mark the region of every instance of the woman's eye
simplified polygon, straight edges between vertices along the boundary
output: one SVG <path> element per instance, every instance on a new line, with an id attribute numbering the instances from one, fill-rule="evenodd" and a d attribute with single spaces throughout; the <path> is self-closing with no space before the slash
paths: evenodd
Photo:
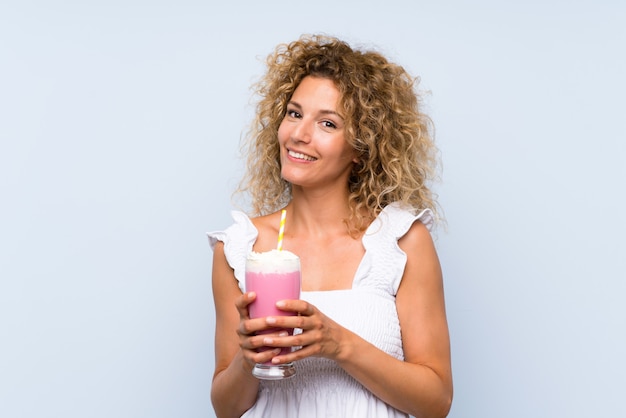
<path id="1" fill-rule="evenodd" d="M 336 126 L 333 122 L 329 121 L 323 121 L 322 123 L 324 127 L 329 128 L 335 129 L 336 127 Z"/>
<path id="2" fill-rule="evenodd" d="M 300 115 L 297 111 L 293 110 L 287 110 L 287 116 L 294 118 L 299 118 L 300 116 Z"/>

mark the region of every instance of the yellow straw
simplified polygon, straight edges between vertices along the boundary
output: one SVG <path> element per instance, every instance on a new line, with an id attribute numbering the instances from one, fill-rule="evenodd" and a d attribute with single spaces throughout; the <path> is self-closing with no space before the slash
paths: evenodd
<path id="1" fill-rule="evenodd" d="M 282 246 L 284 231 L 286 214 L 286 210 L 282 209 L 279 230 L 278 239 L 277 250 L 281 251 L 282 250 Z"/>

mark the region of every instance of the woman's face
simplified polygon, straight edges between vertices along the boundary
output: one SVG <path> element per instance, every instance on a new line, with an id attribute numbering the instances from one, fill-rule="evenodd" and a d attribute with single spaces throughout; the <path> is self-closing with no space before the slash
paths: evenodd
<path id="1" fill-rule="evenodd" d="M 278 131 L 278 139 L 280 147 L 281 174 L 284 179 L 294 185 L 305 187 L 325 187 L 339 184 L 347 186 L 352 167 L 356 159 L 355 151 L 346 141 L 344 135 L 345 122 L 337 110 L 340 93 L 331 80 L 307 75 L 299 84 L 287 105 L 287 111 Z"/>

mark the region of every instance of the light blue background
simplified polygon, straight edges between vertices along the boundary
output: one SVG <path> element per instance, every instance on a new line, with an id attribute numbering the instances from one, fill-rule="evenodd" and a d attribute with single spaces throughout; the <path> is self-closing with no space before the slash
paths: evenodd
<path id="1" fill-rule="evenodd" d="M 210 281 L 211 254 L 204 232 L 229 225 L 230 193 L 241 173 L 237 144 L 252 113 L 249 86 L 262 72 L 261 61 L 277 43 L 295 40 L 301 33 L 323 32 L 379 49 L 423 79 L 427 108 L 435 122 L 444 165 L 439 192 L 449 228 L 438 232 L 437 242 L 444 270 L 453 355 L 455 399 L 450 418 L 624 416 L 626 255 L 625 234 L 626 129 L 624 121 L 626 89 L 626 5 L 617 1 L 531 1 L 506 4 L 498 1 L 403 1 L 233 2 L 112 0 L 99 2 L 22 0 L 0 4 L 0 416 L 8 418 L 37 417 L 213 417 L 209 396 L 213 364 L 213 312 Z"/>

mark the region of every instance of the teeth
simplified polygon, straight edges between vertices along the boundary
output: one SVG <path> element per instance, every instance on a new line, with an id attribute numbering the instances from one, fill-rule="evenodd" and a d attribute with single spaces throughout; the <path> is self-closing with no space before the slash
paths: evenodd
<path id="1" fill-rule="evenodd" d="M 304 160 L 308 161 L 312 161 L 316 160 L 316 159 L 310 156 L 300 153 L 299 153 L 289 150 L 288 153 L 291 156 L 295 158 Z"/>

